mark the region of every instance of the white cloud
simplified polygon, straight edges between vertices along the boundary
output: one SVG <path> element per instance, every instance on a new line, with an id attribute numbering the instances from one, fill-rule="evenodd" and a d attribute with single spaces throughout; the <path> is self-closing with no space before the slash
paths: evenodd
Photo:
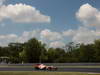
<path id="1" fill-rule="evenodd" d="M 40 40 L 44 43 L 46 43 L 48 47 L 52 47 L 54 48 L 61 47 L 62 47 L 66 44 L 62 41 L 66 41 L 67 42 L 66 38 L 71 38 L 73 42 L 78 43 L 82 43 L 87 44 L 95 42 L 93 41 L 95 40 L 99 38 L 100 38 L 100 29 L 99 31 L 95 30 L 91 30 L 85 27 L 79 27 L 78 29 L 74 30 L 69 30 L 62 32 L 62 34 L 58 32 L 54 32 L 48 29 L 42 30 L 25 31 L 22 33 L 23 34 L 19 36 L 15 34 L 1 35 L 0 36 L 0 46 L 6 46 L 11 42 L 18 42 L 22 43 L 26 42 L 30 39 L 34 37 L 38 39 L 39 40 Z M 46 40 L 44 42 L 44 39 L 48 39 Z M 63 35 L 65 36 L 62 36 Z"/>
<path id="2" fill-rule="evenodd" d="M 35 37 L 36 38 L 44 43 L 46 43 L 48 47 L 56 47 L 54 48 L 59 47 L 65 46 L 64 45 L 63 41 L 62 43 L 62 38 L 63 38 L 60 33 L 56 32 L 52 32 L 51 30 L 47 29 L 43 30 L 37 30 L 29 31 L 25 31 L 19 36 L 15 34 L 1 35 L 0 36 L 0 46 L 7 46 L 9 43 L 14 42 L 18 42 L 22 43 L 26 42 L 30 39 Z M 51 40 L 48 42 L 49 41 L 44 41 L 44 39 Z"/>
<path id="3" fill-rule="evenodd" d="M 21 34 L 23 35 L 18 36 L 14 34 L 2 35 L 0 35 L 0 46 L 7 46 L 9 43 L 14 42 L 18 42 L 22 43 L 26 42 L 30 39 L 34 37 L 37 38 L 39 39 L 37 40 L 40 40 L 44 43 L 46 43 L 48 47 L 55 47 L 53 48 L 62 47 L 64 46 L 64 43 L 60 41 L 54 41 L 58 39 L 58 40 L 62 38 L 61 37 L 60 34 L 56 32 L 52 32 L 51 30 L 47 29 L 44 30 L 39 31 L 41 30 L 26 31 L 25 31 Z M 53 40 L 50 42 L 44 41 L 42 38 L 41 40 L 41 35 L 44 39 Z M 40 38 L 38 38 L 39 36 Z"/>
<path id="4" fill-rule="evenodd" d="M 12 42 L 16 42 L 16 40 L 18 37 L 18 36 L 14 34 L 10 34 L 8 35 L 0 35 L 0 46 L 6 46 L 10 43 Z"/>
<path id="5" fill-rule="evenodd" d="M 68 30 L 63 32 L 63 36 L 67 36 L 71 37 L 75 35 L 76 33 L 75 29 L 74 31 L 71 29 Z"/>
<path id="6" fill-rule="evenodd" d="M 100 10 L 99 10 L 95 8 L 89 4 L 88 3 L 83 5 L 82 5 L 76 14 L 77 19 L 79 20 L 84 24 L 90 26 L 88 25 L 93 26 L 100 26 Z"/>
<path id="7" fill-rule="evenodd" d="M 81 27 L 77 30 L 77 32 L 72 39 L 73 41 L 77 43 L 84 43 L 85 44 L 93 43 L 95 39 L 96 40 L 98 38 L 98 36 L 96 35 L 97 32 L 93 30 L 89 30 L 90 29 L 84 28 L 84 27 Z M 100 37 L 100 36 L 99 37 Z"/>
<path id="8" fill-rule="evenodd" d="M 0 6 L 0 21 L 3 21 L 5 19 L 9 19 L 15 22 L 25 22 L 23 23 L 27 22 L 25 23 L 30 22 L 50 22 L 50 17 L 42 14 L 41 12 L 34 7 L 33 7 L 29 5 L 23 4 L 19 3 L 21 4 L 16 4 L 14 5 L 10 4 L 6 6 L 7 5 L 4 5 Z"/>
<path id="9" fill-rule="evenodd" d="M 22 33 L 23 34 L 19 36 L 15 34 L 1 35 L 0 36 L 0 46 L 7 46 L 9 43 L 14 42 L 18 42 L 22 43 L 26 42 L 30 39 L 34 37 L 38 37 L 37 33 L 38 34 L 40 35 L 39 32 L 40 34 L 39 30 L 32 30 L 34 31 L 30 31 L 28 32 L 26 31 Z"/>
<path id="10" fill-rule="evenodd" d="M 92 30 L 89 29 L 85 27 L 79 27 L 78 29 L 74 30 L 68 30 L 62 33 L 66 33 L 65 37 L 67 38 L 70 37 L 71 38 L 73 42 L 77 43 L 81 43 L 88 44 L 95 42 L 93 41 L 100 38 L 100 31 Z"/>
<path id="11" fill-rule="evenodd" d="M 72 41 L 76 42 L 77 43 L 82 43 L 87 44 L 95 42 L 93 41 L 100 38 L 100 10 L 99 10 L 96 8 L 95 8 L 89 4 L 87 3 L 85 4 L 84 4 L 81 6 L 80 7 L 77 13 L 76 14 L 77 19 L 82 22 L 85 26 L 90 26 L 88 27 L 95 26 L 96 28 L 96 30 L 90 29 L 86 27 L 80 27 L 76 30 L 72 30 L 70 34 L 73 34 L 73 32 L 77 32 L 72 36 Z"/>
<path id="12" fill-rule="evenodd" d="M 63 42 L 59 41 L 55 41 L 50 43 L 50 47 L 57 48 L 64 47 L 65 44 Z"/>
<path id="13" fill-rule="evenodd" d="M 37 35 L 41 35 L 39 33 L 41 32 L 38 30 L 34 30 L 29 32 L 28 31 L 24 31 L 22 35 L 17 39 L 17 41 L 23 43 L 34 37 L 35 38 L 39 36 Z"/>
<path id="14" fill-rule="evenodd" d="M 51 30 L 47 29 L 43 30 L 42 30 L 40 34 L 41 34 L 41 38 L 44 39 L 46 39 L 52 41 L 57 40 L 61 40 L 62 39 L 62 35 L 60 33 L 56 32 L 52 32 Z"/>

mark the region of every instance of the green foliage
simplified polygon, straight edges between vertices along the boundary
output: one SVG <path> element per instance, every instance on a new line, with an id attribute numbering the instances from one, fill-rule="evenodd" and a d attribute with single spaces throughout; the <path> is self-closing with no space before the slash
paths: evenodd
<path id="1" fill-rule="evenodd" d="M 32 72 L 26 71 L 28 72 L 24 71 L 25 72 L 21 71 L 19 72 L 18 70 L 17 72 L 15 71 L 12 72 L 12 71 L 7 72 L 9 71 L 4 71 L 6 72 L 2 71 L 1 70 L 0 75 L 92 75 L 87 73 L 74 72 Z M 100 74 L 91 74 L 94 75 L 100 75 Z"/>
<path id="2" fill-rule="evenodd" d="M 74 62 L 100 62 L 100 40 L 96 40 L 95 39 L 94 44 L 86 44 L 88 45 L 80 44 L 76 44 L 72 42 L 71 42 L 64 47 L 66 48 L 48 48 L 47 50 L 46 45 L 47 44 L 44 44 L 39 41 L 35 38 L 33 38 L 24 43 L 11 43 L 6 47 L 0 47 L 0 57 L 9 57 L 9 61 L 12 63 L 41 63 L 39 62 L 44 63 L 59 63 Z"/>
<path id="3" fill-rule="evenodd" d="M 43 53 L 45 49 L 43 44 L 36 39 L 34 38 L 32 39 L 30 39 L 26 44 L 25 42 L 24 49 L 22 49 L 26 52 L 24 53 L 26 58 L 25 62 L 33 63 L 34 61 L 35 63 L 39 62 L 41 54 L 43 56 L 41 53 Z"/>
<path id="4" fill-rule="evenodd" d="M 80 52 L 80 57 L 79 58 L 81 62 L 93 62 L 95 60 L 94 57 L 94 52 L 95 52 L 92 44 L 87 45 L 83 45 L 83 43 L 80 47 L 80 51 L 79 54 Z"/>
<path id="5" fill-rule="evenodd" d="M 94 57 L 95 55 L 95 62 L 100 62 L 100 40 L 95 40 L 94 48 L 95 52 Z"/>

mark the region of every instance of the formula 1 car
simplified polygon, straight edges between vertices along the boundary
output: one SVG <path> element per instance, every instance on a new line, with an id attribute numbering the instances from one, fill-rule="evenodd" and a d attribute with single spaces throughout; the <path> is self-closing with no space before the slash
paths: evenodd
<path id="1" fill-rule="evenodd" d="M 35 70 L 51 70 L 49 71 L 53 70 L 51 71 L 57 70 L 57 67 L 44 65 L 45 64 L 37 64 L 35 65 L 34 66 Z"/>

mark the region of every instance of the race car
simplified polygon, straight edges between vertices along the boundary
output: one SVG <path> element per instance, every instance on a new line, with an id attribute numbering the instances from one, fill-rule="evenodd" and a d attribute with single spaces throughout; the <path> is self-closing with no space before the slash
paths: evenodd
<path id="1" fill-rule="evenodd" d="M 57 67 L 44 65 L 45 64 L 38 64 L 34 65 L 34 68 L 37 70 L 57 70 Z"/>

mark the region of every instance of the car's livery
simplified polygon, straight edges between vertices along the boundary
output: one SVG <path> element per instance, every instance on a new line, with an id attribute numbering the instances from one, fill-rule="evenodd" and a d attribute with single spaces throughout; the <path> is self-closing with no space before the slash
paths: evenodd
<path id="1" fill-rule="evenodd" d="M 57 70 L 57 67 L 44 65 L 45 64 L 38 64 L 34 65 L 34 68 L 37 70 Z"/>

